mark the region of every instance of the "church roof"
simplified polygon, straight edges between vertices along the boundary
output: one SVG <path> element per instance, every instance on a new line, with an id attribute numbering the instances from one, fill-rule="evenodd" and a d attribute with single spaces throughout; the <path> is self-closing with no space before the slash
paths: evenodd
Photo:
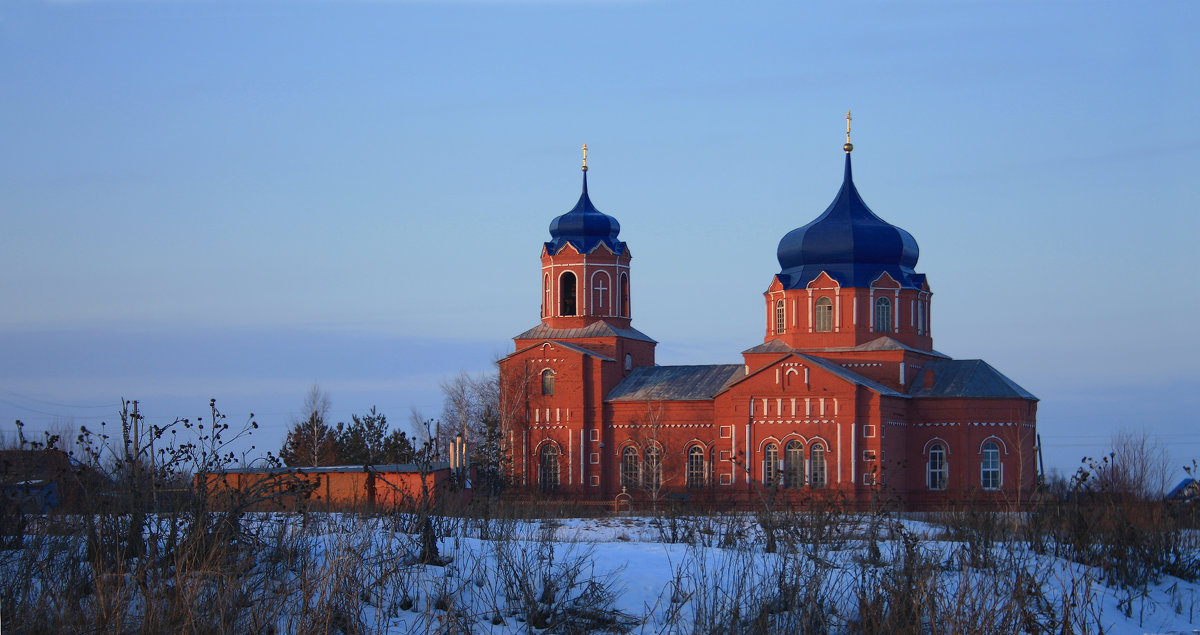
<path id="1" fill-rule="evenodd" d="M 868 208 L 853 183 L 850 153 L 848 149 L 846 153 L 843 184 L 834 200 L 822 214 L 809 223 L 786 234 L 780 242 L 776 253 L 782 270 L 778 276 L 785 289 L 803 288 L 824 270 L 843 287 L 867 287 L 884 271 L 906 288 L 922 288 L 924 276 L 913 271 L 920 253 L 915 239 L 908 232 L 881 219 Z"/>
<path id="2" fill-rule="evenodd" d="M 742 354 L 771 353 L 787 353 L 792 351 L 792 348 L 779 339 L 773 339 L 745 350 Z"/>
<path id="3" fill-rule="evenodd" d="M 606 396 L 606 401 L 649 401 L 708 400 L 735 381 L 745 376 L 745 366 L 740 364 L 718 365 L 652 366 L 635 368 Z"/>
<path id="4" fill-rule="evenodd" d="M 927 362 L 914 378 L 910 395 L 914 397 L 945 398 L 1015 398 L 1031 400 L 1038 400 L 1035 396 L 982 360 L 954 360 L 946 359 Z M 925 388 L 925 377 L 927 372 L 933 372 L 934 380 L 932 387 Z"/>
<path id="5" fill-rule="evenodd" d="M 576 345 L 565 341 L 552 339 L 543 339 L 537 342 L 526 346 L 511 353 L 510 356 L 515 355 L 540 346 L 544 343 L 549 342 L 580 354 L 590 356 L 605 361 L 612 362 L 616 361 L 615 359 L 601 354 L 581 346 Z"/>
<path id="6" fill-rule="evenodd" d="M 862 351 L 887 351 L 902 350 L 924 354 L 930 354 L 949 359 L 949 357 L 937 351 L 918 349 L 903 343 L 889 336 L 885 335 L 853 347 L 847 350 Z"/>
<path id="7" fill-rule="evenodd" d="M 844 347 L 822 348 L 821 350 L 834 352 L 853 351 L 887 351 L 902 350 L 950 359 L 946 355 L 936 351 L 917 349 L 885 335 L 864 343 L 851 347 Z M 768 353 L 783 353 L 792 352 L 792 348 L 779 339 L 774 339 L 743 351 L 743 354 Z"/>
<path id="8" fill-rule="evenodd" d="M 590 253 L 603 242 L 614 254 L 624 253 L 626 244 L 617 238 L 620 230 L 620 224 L 616 219 L 597 210 L 590 200 L 587 188 L 587 173 L 585 167 L 582 192 L 578 202 L 570 211 L 553 219 L 548 228 L 552 239 L 544 244 L 546 251 L 551 254 L 556 254 L 569 244 L 581 253 Z"/>
<path id="9" fill-rule="evenodd" d="M 598 321 L 581 328 L 557 329 L 541 323 L 513 338 L 517 340 L 530 339 L 550 339 L 557 340 L 616 336 L 630 339 L 656 343 L 653 339 L 634 328 L 621 329 L 606 322 Z"/>
<path id="10" fill-rule="evenodd" d="M 843 367 L 837 362 L 812 355 L 797 353 L 796 355 L 847 381 L 864 387 L 885 396 L 903 397 L 903 394 L 881 383 L 866 377 L 858 373 Z"/>

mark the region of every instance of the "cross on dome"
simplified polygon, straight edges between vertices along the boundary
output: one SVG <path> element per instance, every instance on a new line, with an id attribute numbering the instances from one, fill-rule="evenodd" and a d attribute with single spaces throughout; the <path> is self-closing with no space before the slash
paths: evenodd
<path id="1" fill-rule="evenodd" d="M 846 142 L 844 145 L 844 150 L 848 155 L 853 150 L 853 146 L 850 141 L 851 123 L 852 118 L 850 109 L 849 111 L 848 109 L 845 117 L 846 121 Z"/>

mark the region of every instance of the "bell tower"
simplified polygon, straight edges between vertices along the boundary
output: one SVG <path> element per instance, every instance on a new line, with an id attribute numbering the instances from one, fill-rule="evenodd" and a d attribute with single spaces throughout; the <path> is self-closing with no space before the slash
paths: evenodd
<path id="1" fill-rule="evenodd" d="M 596 322 L 604 322 L 621 329 L 629 329 L 631 321 L 630 292 L 630 253 L 625 242 L 618 239 L 620 225 L 616 219 L 597 210 L 589 198 L 587 178 L 587 144 L 583 148 L 583 179 L 581 196 L 571 210 L 553 219 L 549 228 L 551 240 L 544 244 L 541 256 L 541 319 L 543 324 L 554 329 L 584 328 Z"/>

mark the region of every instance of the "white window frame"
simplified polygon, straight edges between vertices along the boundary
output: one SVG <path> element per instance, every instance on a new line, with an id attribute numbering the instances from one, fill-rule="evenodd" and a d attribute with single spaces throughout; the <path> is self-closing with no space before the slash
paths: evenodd
<path id="1" fill-rule="evenodd" d="M 1003 486 L 1003 465 L 999 443 L 989 440 L 984 443 L 981 453 L 980 474 L 980 483 L 983 490 L 1000 490 Z M 989 480 L 995 481 L 989 484 Z"/>
<path id="2" fill-rule="evenodd" d="M 828 296 L 822 296 L 816 300 L 814 307 L 814 330 L 817 332 L 833 332 L 834 321 L 833 316 L 833 302 Z M 822 304 L 823 301 L 828 304 Z"/>
<path id="3" fill-rule="evenodd" d="M 627 446 L 621 451 L 620 467 L 620 476 L 622 486 L 629 488 L 637 487 L 641 481 L 641 468 L 637 448 L 633 446 Z"/>
<path id="4" fill-rule="evenodd" d="M 874 326 L 873 331 L 879 333 L 887 333 L 892 332 L 893 328 L 892 301 L 887 297 L 882 295 L 876 298 L 874 305 Z"/>
<path id="5" fill-rule="evenodd" d="M 783 479 L 784 486 L 790 488 L 800 488 L 804 486 L 806 480 L 804 454 L 805 450 L 803 443 L 797 440 L 791 440 L 784 446 L 783 455 L 784 466 Z"/>
<path id="6" fill-rule="evenodd" d="M 943 491 L 947 489 L 949 472 L 947 448 L 939 442 L 931 445 L 928 451 L 928 456 L 926 464 L 926 484 L 928 489 L 935 491 Z"/>
<path id="7" fill-rule="evenodd" d="M 689 446 L 686 454 L 685 475 L 686 487 L 690 489 L 695 489 L 704 487 L 707 483 L 707 463 L 703 446 L 697 444 Z"/>
<path id="8" fill-rule="evenodd" d="M 768 443 L 764 448 L 764 457 L 762 463 L 762 482 L 764 486 L 773 486 L 779 483 L 780 472 L 779 447 L 776 443 Z"/>
<path id="9" fill-rule="evenodd" d="M 817 489 L 826 487 L 828 483 L 828 453 L 826 447 L 821 443 L 814 443 L 810 446 L 809 453 L 809 486 Z"/>

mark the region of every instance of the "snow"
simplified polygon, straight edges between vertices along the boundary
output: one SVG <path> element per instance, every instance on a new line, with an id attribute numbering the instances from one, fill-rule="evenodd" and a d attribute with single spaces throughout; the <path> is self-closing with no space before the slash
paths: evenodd
<path id="1" fill-rule="evenodd" d="M 1102 571 L 1036 551 L 1016 537 L 965 541 L 951 539 L 952 529 L 933 521 L 889 515 L 788 514 L 774 518 L 776 552 L 768 552 L 762 517 L 754 514 L 627 516 L 531 520 L 431 517 L 439 553 L 435 564 L 421 564 L 421 518 L 411 514 L 374 515 L 265 513 L 249 515 L 242 523 L 256 563 L 245 573 L 258 604 L 271 605 L 254 618 L 276 623 L 278 631 L 396 633 L 425 632 L 525 633 L 534 632 L 629 632 L 638 633 L 856 631 L 876 632 L 889 610 L 919 624 L 924 632 L 1200 633 L 1200 584 L 1164 575 L 1136 589 L 1107 585 Z M 1200 557 L 1200 535 L 1193 531 L 1183 535 L 1192 560 Z M 78 562 L 83 544 L 62 553 Z M 151 534 L 165 535 L 167 528 L 153 523 Z M 145 605 L 136 599 L 131 605 L 136 613 Z"/>
<path id="2" fill-rule="evenodd" d="M 610 607 L 627 617 L 624 626 L 632 632 L 694 632 L 723 619 L 749 619 L 784 579 L 810 586 L 835 632 L 859 617 L 855 589 L 900 565 L 906 539 L 925 562 L 934 564 L 937 596 L 948 607 L 976 604 L 953 616 L 930 611 L 922 622 L 971 619 L 987 614 L 993 604 L 1005 601 L 1014 588 L 1005 580 L 1025 580 L 1037 584 L 1045 603 L 1036 611 L 1058 621 L 1069 618 L 1075 632 L 1136 633 L 1200 633 L 1200 585 L 1169 577 L 1138 591 L 1106 587 L 1098 571 L 1057 558 L 1036 554 L 1020 542 L 998 543 L 978 557 L 989 562 L 971 562 L 962 543 L 946 540 L 944 527 L 926 522 L 891 518 L 879 528 L 879 556 L 871 560 L 868 519 L 863 519 L 834 542 L 806 545 L 803 553 L 765 553 L 762 533 L 752 516 L 669 518 L 635 516 L 533 521 L 497 521 L 491 532 L 498 540 L 480 539 L 480 525 L 450 520 L 442 522 L 447 533 L 438 540 L 440 554 L 450 561 L 445 566 L 413 565 L 407 593 L 418 597 L 407 611 L 386 602 L 366 605 L 360 617 L 371 632 L 402 633 L 469 624 L 472 631 L 488 633 L 525 633 L 531 630 L 512 592 L 525 583 L 539 593 L 541 578 L 553 577 L 573 567 L 578 569 L 578 580 L 598 580 L 609 585 L 614 596 Z M 398 537 L 401 544 L 415 544 L 408 534 L 396 534 L 385 519 L 345 520 L 306 530 L 329 558 L 348 534 L 371 536 L 378 549 Z M 437 597 L 448 597 L 456 615 L 451 619 L 435 605 Z M 559 603 L 584 592 L 580 586 L 559 589 Z M 672 525 L 683 526 L 683 542 L 668 542 Z M 515 566 L 498 564 L 505 558 L 520 560 Z M 976 622 L 963 625 L 977 630 L 986 627 Z"/>

